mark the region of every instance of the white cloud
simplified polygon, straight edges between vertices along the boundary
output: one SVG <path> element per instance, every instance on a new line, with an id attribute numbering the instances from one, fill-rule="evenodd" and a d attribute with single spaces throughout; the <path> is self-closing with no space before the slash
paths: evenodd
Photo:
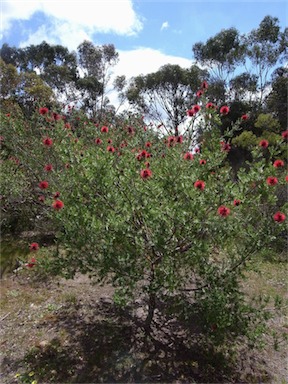
<path id="1" fill-rule="evenodd" d="M 166 22 L 163 22 L 161 27 L 161 31 L 168 28 L 169 26 L 169 25 L 168 21 L 164 21 Z"/>
<path id="2" fill-rule="evenodd" d="M 167 55 L 158 50 L 150 48 L 144 47 L 140 47 L 134 50 L 126 51 L 118 51 L 119 55 L 119 62 L 114 68 L 114 73 L 118 75 L 124 75 L 128 78 L 142 74 L 144 75 L 153 72 L 157 71 L 160 67 L 166 64 L 177 64 L 184 68 L 189 68 L 192 64 L 192 60 L 175 56 Z"/>
<path id="3" fill-rule="evenodd" d="M 11 27 L 13 20 L 29 20 L 35 12 L 42 12 L 50 18 L 46 28 L 47 35 L 45 37 L 45 41 L 51 41 L 57 38 L 57 42 L 64 45 L 65 41 L 70 40 L 69 44 L 72 49 L 72 41 L 75 49 L 83 40 L 83 36 L 88 37 L 91 41 L 93 33 L 97 32 L 108 33 L 108 32 L 123 35 L 134 35 L 141 31 L 143 25 L 140 18 L 133 9 L 132 0 L 93 0 L 95 1 L 87 0 L 78 1 L 62 0 L 58 1 L 52 0 L 41 0 L 37 1 L 23 0 L 1 0 L 1 28 L 3 32 L 8 31 Z M 44 31 L 42 26 L 38 30 L 29 36 L 27 41 L 37 40 L 33 35 L 42 36 Z"/>

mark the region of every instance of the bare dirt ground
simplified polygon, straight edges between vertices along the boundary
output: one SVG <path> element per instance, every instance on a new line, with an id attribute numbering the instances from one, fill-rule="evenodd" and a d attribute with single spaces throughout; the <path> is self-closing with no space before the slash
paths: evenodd
<path id="1" fill-rule="evenodd" d="M 140 298 L 123 309 L 114 305 L 112 298 L 114 290 L 112 286 L 92 285 L 87 276 L 79 275 L 73 280 L 56 280 L 45 282 L 32 281 L 25 275 L 16 277 L 8 275 L 2 279 L 1 288 L 0 340 L 1 346 L 1 371 L 0 380 L 1 384 L 24 383 L 154 383 L 269 383 L 282 384 L 287 383 L 287 348 L 283 347 L 278 352 L 269 344 L 260 351 L 250 350 L 239 343 L 234 360 L 201 346 L 198 342 L 196 333 L 192 344 L 186 344 L 187 335 L 174 318 L 166 318 L 160 327 L 157 340 L 145 344 L 138 324 L 145 316 L 145 302 Z M 287 331 L 287 319 L 278 317 L 271 323 L 271 327 L 280 328 Z M 254 284 L 259 285 L 255 277 Z"/>

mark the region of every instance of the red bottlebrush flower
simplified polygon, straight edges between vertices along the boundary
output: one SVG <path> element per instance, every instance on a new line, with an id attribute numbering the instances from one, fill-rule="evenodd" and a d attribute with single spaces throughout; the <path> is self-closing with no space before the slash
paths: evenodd
<path id="1" fill-rule="evenodd" d="M 198 180 L 194 183 L 194 187 L 197 189 L 204 190 L 205 186 L 205 182 L 201 180 Z"/>
<path id="2" fill-rule="evenodd" d="M 64 206 L 64 204 L 61 200 L 57 199 L 52 203 L 52 207 L 56 210 L 59 210 L 63 208 Z"/>
<path id="3" fill-rule="evenodd" d="M 147 179 L 152 176 L 152 172 L 151 170 L 147 168 L 148 169 L 145 169 L 140 171 L 140 175 L 142 179 Z"/>
<path id="4" fill-rule="evenodd" d="M 38 201 L 42 203 L 45 201 L 45 196 L 44 195 L 40 195 L 38 198 Z"/>
<path id="5" fill-rule="evenodd" d="M 176 142 L 180 144 L 184 143 L 183 142 L 183 137 L 181 134 L 180 136 L 176 136 L 175 139 Z"/>
<path id="6" fill-rule="evenodd" d="M 146 150 L 142 150 L 140 153 L 141 158 L 148 158 L 149 156 L 148 152 Z"/>
<path id="7" fill-rule="evenodd" d="M 152 142 L 146 142 L 145 145 L 147 148 L 150 148 L 152 144 L 150 143 Z"/>
<path id="8" fill-rule="evenodd" d="M 194 105 L 192 108 L 192 109 L 194 112 L 194 114 L 198 113 L 201 109 L 202 108 L 198 105 Z"/>
<path id="9" fill-rule="evenodd" d="M 31 259 L 26 265 L 28 268 L 33 268 L 36 263 L 36 259 L 34 257 L 32 258 Z"/>
<path id="10" fill-rule="evenodd" d="M 168 147 L 170 147 L 174 144 L 175 140 L 175 136 L 169 136 L 167 139 L 167 143 Z"/>
<path id="11" fill-rule="evenodd" d="M 206 105 L 206 109 L 216 109 L 216 105 L 211 102 L 208 102 Z"/>
<path id="12" fill-rule="evenodd" d="M 271 176 L 266 179 L 266 183 L 271 186 L 273 186 L 277 184 L 278 184 L 278 179 L 275 177 Z"/>
<path id="13" fill-rule="evenodd" d="M 279 159 L 274 161 L 273 165 L 275 168 L 279 168 L 284 166 L 284 161 Z"/>
<path id="14" fill-rule="evenodd" d="M 263 148 L 267 148 L 269 144 L 270 143 L 266 140 L 262 140 L 259 142 L 259 146 Z"/>
<path id="15" fill-rule="evenodd" d="M 107 142 L 108 144 L 112 144 L 112 139 L 108 139 Z"/>
<path id="16" fill-rule="evenodd" d="M 109 130 L 107 126 L 102 126 L 101 131 L 103 133 L 108 133 Z"/>
<path id="17" fill-rule="evenodd" d="M 288 182 L 288 175 L 286 176 L 285 177 L 286 182 Z"/>
<path id="18" fill-rule="evenodd" d="M 229 152 L 231 149 L 231 145 L 228 143 L 223 142 L 219 143 L 221 144 L 221 150 L 225 152 Z"/>
<path id="19" fill-rule="evenodd" d="M 219 215 L 223 217 L 227 217 L 230 213 L 230 209 L 228 207 L 224 206 L 220 206 L 217 211 Z"/>
<path id="20" fill-rule="evenodd" d="M 193 154 L 190 152 L 188 152 L 184 154 L 183 158 L 186 160 L 193 160 L 194 158 Z"/>
<path id="21" fill-rule="evenodd" d="M 201 97 L 203 94 L 204 93 L 203 90 L 198 90 L 196 94 L 197 97 Z"/>
<path id="22" fill-rule="evenodd" d="M 46 166 L 45 164 L 44 170 L 48 172 L 52 171 L 53 169 L 53 168 L 52 164 L 47 164 Z"/>
<path id="23" fill-rule="evenodd" d="M 233 205 L 235 206 L 239 206 L 241 203 L 242 202 L 238 199 L 236 199 L 233 201 Z"/>
<path id="24" fill-rule="evenodd" d="M 113 153 L 115 152 L 115 148 L 112 146 L 107 146 L 107 151 Z"/>
<path id="25" fill-rule="evenodd" d="M 201 85 L 201 88 L 204 89 L 208 89 L 208 83 L 205 81 L 203 81 Z"/>
<path id="26" fill-rule="evenodd" d="M 241 116 L 241 119 L 244 121 L 248 120 L 249 118 L 250 117 L 246 114 L 245 114 Z"/>
<path id="27" fill-rule="evenodd" d="M 227 115 L 228 114 L 230 110 L 228 106 L 222 106 L 220 109 L 220 114 L 223 115 Z"/>
<path id="28" fill-rule="evenodd" d="M 273 215 L 274 222 L 275 221 L 281 223 L 284 221 L 285 221 L 286 217 L 285 214 L 279 211 L 277 212 Z"/>
<path id="29" fill-rule="evenodd" d="M 7 117 L 9 118 L 11 115 L 10 113 L 7 113 L 6 116 Z"/>
<path id="30" fill-rule="evenodd" d="M 34 243 L 31 243 L 29 247 L 30 251 L 38 251 L 39 249 L 39 244 L 36 242 L 32 242 Z"/>
<path id="31" fill-rule="evenodd" d="M 145 162 L 144 165 L 147 167 L 145 168 L 149 168 L 150 167 L 150 163 L 149 162 Z"/>
<path id="32" fill-rule="evenodd" d="M 195 151 L 195 153 L 200 153 L 200 148 L 196 148 Z"/>
<path id="33" fill-rule="evenodd" d="M 189 109 L 187 112 L 188 117 L 192 117 L 196 114 L 195 113 L 194 109 Z"/>
<path id="34" fill-rule="evenodd" d="M 51 138 L 47 137 L 43 139 L 42 142 L 45 146 L 49 147 L 53 145 L 53 140 Z"/>
<path id="35" fill-rule="evenodd" d="M 205 165 L 206 164 L 206 160 L 204 159 L 200 159 L 199 162 L 200 165 Z"/>
<path id="36" fill-rule="evenodd" d="M 102 144 L 102 140 L 100 138 L 96 138 L 95 141 L 95 142 L 97 145 L 101 145 Z"/>
<path id="37" fill-rule="evenodd" d="M 40 108 L 39 109 L 39 113 L 42 115 L 46 115 L 49 111 L 47 107 L 42 107 Z"/>
<path id="38" fill-rule="evenodd" d="M 62 120 L 60 119 L 65 118 L 63 116 L 55 112 L 53 112 L 52 115 L 54 120 L 57 121 Z"/>
<path id="39" fill-rule="evenodd" d="M 133 127 L 129 126 L 128 125 L 127 130 L 130 135 L 134 135 L 135 131 Z"/>
<path id="40" fill-rule="evenodd" d="M 70 123 L 65 123 L 65 125 L 64 125 L 66 129 L 71 129 L 71 127 Z"/>
<path id="41" fill-rule="evenodd" d="M 40 189 L 47 189 L 49 185 L 47 181 L 41 181 L 38 185 Z"/>
<path id="42" fill-rule="evenodd" d="M 55 193 L 53 197 L 54 199 L 58 199 L 60 196 L 60 192 L 58 191 L 56 192 Z"/>
<path id="43" fill-rule="evenodd" d="M 288 139 L 288 130 L 284 131 L 281 133 L 282 138 L 286 140 Z"/>

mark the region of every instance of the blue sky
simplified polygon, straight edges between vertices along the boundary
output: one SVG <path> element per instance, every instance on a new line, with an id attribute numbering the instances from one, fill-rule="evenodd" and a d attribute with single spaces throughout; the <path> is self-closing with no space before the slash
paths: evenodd
<path id="1" fill-rule="evenodd" d="M 51 44 L 62 44 L 71 50 L 76 48 L 85 39 L 91 40 L 97 45 L 108 43 L 113 43 L 120 55 L 120 60 L 116 70 L 117 74 L 124 74 L 128 77 L 157 70 L 162 65 L 169 63 L 178 64 L 184 67 L 190 66 L 193 60 L 192 49 L 193 44 L 200 41 L 204 42 L 224 28 L 236 27 L 241 33 L 246 33 L 257 27 L 263 18 L 267 15 L 277 17 L 283 30 L 287 24 L 287 15 L 288 7 L 286 1 L 244 1 L 228 0 L 224 1 L 178 0 L 171 1 L 167 0 L 80 0 L 0 0 L 1 6 L 1 43 L 23 47 L 32 44 L 39 44 L 44 40 Z"/>

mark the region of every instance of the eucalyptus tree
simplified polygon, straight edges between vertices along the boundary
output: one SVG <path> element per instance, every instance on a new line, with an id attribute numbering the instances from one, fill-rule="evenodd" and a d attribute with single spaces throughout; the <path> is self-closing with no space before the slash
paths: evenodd
<path id="1" fill-rule="evenodd" d="M 78 91 L 80 90 L 82 107 L 95 119 L 100 121 L 101 120 L 105 110 L 109 105 L 109 100 L 107 95 L 108 91 L 108 85 L 111 78 L 112 68 L 118 61 L 118 54 L 113 44 L 106 44 L 99 46 L 95 46 L 91 41 L 85 41 L 79 45 L 77 49 L 78 57 L 78 63 L 81 71 L 81 75 L 77 82 Z"/>
<path id="2" fill-rule="evenodd" d="M 262 104 L 267 87 L 270 83 L 271 76 L 273 69 L 287 57 L 287 48 L 288 40 L 287 27 L 282 33 L 279 24 L 279 19 L 271 16 L 266 16 L 261 22 L 258 28 L 251 31 L 245 38 L 247 60 L 249 67 L 248 72 L 256 74 L 258 81 L 258 86 L 257 90 L 258 94 L 258 100 L 259 106 Z"/>
<path id="3" fill-rule="evenodd" d="M 207 79 L 207 72 L 194 65 L 189 68 L 182 68 L 178 65 L 167 64 L 163 66 L 156 72 L 145 75 L 140 75 L 132 79 L 128 87 L 126 94 L 129 101 L 137 110 L 159 124 L 164 123 L 168 131 L 173 131 L 177 136 L 178 132 L 178 127 L 184 120 L 187 114 L 187 110 L 191 108 L 191 104 L 195 101 L 195 95 L 202 81 Z"/>

